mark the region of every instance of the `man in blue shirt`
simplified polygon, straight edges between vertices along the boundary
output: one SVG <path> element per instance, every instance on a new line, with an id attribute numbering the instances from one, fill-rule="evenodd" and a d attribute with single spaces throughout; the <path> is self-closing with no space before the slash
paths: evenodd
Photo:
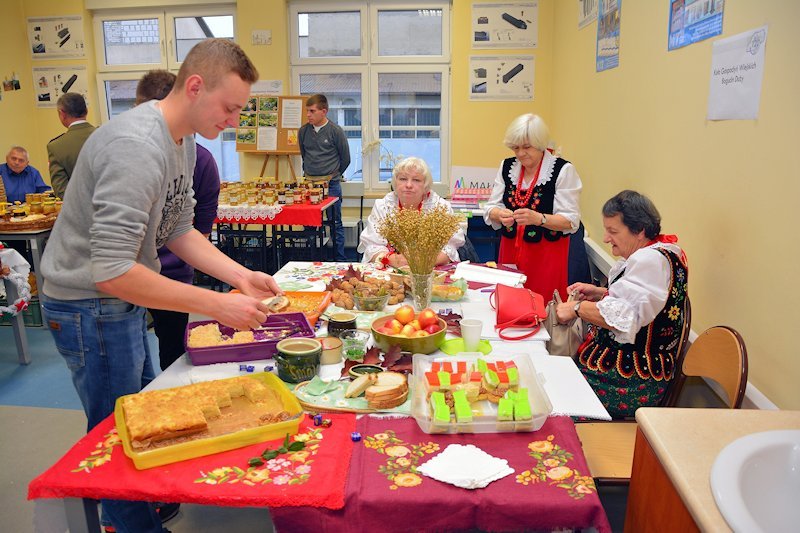
<path id="1" fill-rule="evenodd" d="M 44 183 L 43 179 L 39 171 L 35 168 L 29 165 L 28 153 L 26 149 L 20 146 L 13 146 L 6 156 L 6 163 L 0 166 L 0 174 L 2 178 L 8 202 L 12 203 L 16 201 L 25 202 L 25 195 L 28 193 L 41 193 L 49 190 L 52 188 Z"/>

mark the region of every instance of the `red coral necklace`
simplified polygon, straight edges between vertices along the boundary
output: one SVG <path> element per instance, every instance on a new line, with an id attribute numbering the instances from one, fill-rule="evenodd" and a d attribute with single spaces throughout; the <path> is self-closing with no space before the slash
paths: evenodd
<path id="1" fill-rule="evenodd" d="M 522 191 L 522 187 L 525 174 L 525 169 L 524 165 L 521 165 L 520 175 L 517 186 L 512 197 L 512 203 L 514 208 L 519 208 L 528 206 L 535 189 L 538 182 L 541 167 L 543 160 L 542 156 L 537 166 L 535 173 L 535 177 L 527 191 L 523 193 Z M 531 209 L 536 210 L 540 201 L 540 195 L 536 194 Z"/>

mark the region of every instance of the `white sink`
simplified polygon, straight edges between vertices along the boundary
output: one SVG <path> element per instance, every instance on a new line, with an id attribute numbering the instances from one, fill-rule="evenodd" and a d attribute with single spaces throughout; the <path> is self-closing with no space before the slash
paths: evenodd
<path id="1" fill-rule="evenodd" d="M 738 439 L 724 448 L 716 458 L 711 471 L 711 488 L 719 510 L 731 528 L 736 532 L 800 532 L 800 430 L 780 430 L 752 434 Z"/>

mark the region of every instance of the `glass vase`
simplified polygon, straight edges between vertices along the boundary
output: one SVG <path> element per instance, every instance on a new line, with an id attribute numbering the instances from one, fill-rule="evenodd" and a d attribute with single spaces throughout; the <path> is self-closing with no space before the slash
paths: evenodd
<path id="1" fill-rule="evenodd" d="M 413 304 L 416 311 L 418 312 L 430 306 L 433 282 L 433 272 L 426 274 L 419 274 L 411 273 L 411 289 Z"/>

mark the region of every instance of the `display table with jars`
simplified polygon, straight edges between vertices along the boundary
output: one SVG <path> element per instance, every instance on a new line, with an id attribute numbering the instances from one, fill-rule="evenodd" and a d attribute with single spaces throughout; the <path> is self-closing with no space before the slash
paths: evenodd
<path id="1" fill-rule="evenodd" d="M 336 197 L 328 197 L 328 183 L 303 183 L 291 186 L 261 179 L 246 183 L 222 183 L 216 222 L 220 247 L 229 255 L 250 268 L 274 272 L 286 262 L 297 258 L 292 255 L 301 250 L 307 254 L 305 258 L 324 259 L 323 254 L 319 250 L 325 247 L 329 238 L 332 244 L 329 252 L 332 260 L 335 248 L 334 213 L 333 206 L 341 200 Z M 256 230 L 249 229 L 248 226 L 257 226 Z"/>
<path id="2" fill-rule="evenodd" d="M 52 191 L 45 193 L 27 193 L 25 203 L 18 202 L 8 203 L 4 197 L 0 197 L 0 241 L 7 242 L 21 241 L 26 242 L 30 252 L 30 259 L 35 277 L 36 286 L 31 288 L 32 294 L 36 295 L 43 284 L 40 268 L 40 263 L 46 242 L 49 237 L 62 203 L 61 199 L 52 196 Z"/>

